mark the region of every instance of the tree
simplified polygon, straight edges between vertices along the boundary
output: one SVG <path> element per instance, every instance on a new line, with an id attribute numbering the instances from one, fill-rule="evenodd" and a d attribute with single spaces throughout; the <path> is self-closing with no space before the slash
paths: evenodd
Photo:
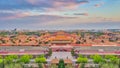
<path id="1" fill-rule="evenodd" d="M 0 56 L 0 60 L 1 59 L 4 57 Z"/>
<path id="2" fill-rule="evenodd" d="M 81 68 L 85 68 L 85 64 L 83 62 L 80 67 Z"/>
<path id="3" fill-rule="evenodd" d="M 35 61 L 37 63 L 45 63 L 46 62 L 46 58 L 36 58 Z"/>
<path id="4" fill-rule="evenodd" d="M 98 64 L 104 61 L 104 59 L 99 55 L 94 55 L 90 57 L 93 59 L 93 62 Z"/>
<path id="5" fill-rule="evenodd" d="M 44 54 L 43 54 L 38 57 L 40 58 L 44 58 Z"/>
<path id="6" fill-rule="evenodd" d="M 9 64 L 12 63 L 13 63 L 14 58 L 10 56 L 6 56 L 5 59 L 5 63 Z"/>
<path id="7" fill-rule="evenodd" d="M 81 55 L 79 55 L 78 59 L 77 57 L 77 62 L 80 63 L 87 63 L 88 62 L 88 58 L 84 57 Z"/>
<path id="8" fill-rule="evenodd" d="M 80 63 L 87 63 L 88 61 L 88 59 L 86 58 L 79 57 L 78 59 L 77 57 L 77 62 Z"/>
<path id="9" fill-rule="evenodd" d="M 76 55 L 75 54 L 74 49 L 72 49 L 71 52 L 72 56 Z"/>
<path id="10" fill-rule="evenodd" d="M 104 34 L 105 33 L 99 32 L 95 33 L 96 36 L 100 36 Z"/>
<path id="11" fill-rule="evenodd" d="M 80 44 L 81 42 L 80 41 L 76 41 L 76 44 Z"/>
<path id="12" fill-rule="evenodd" d="M 79 57 L 83 58 L 84 56 L 80 54 L 79 53 Z"/>
<path id="13" fill-rule="evenodd" d="M 105 59 L 109 59 L 113 57 L 113 55 L 107 55 L 106 54 Z"/>
<path id="14" fill-rule="evenodd" d="M 118 67 L 120 67 L 120 58 L 118 61 Z"/>
<path id="15" fill-rule="evenodd" d="M 111 63 L 116 64 L 118 60 L 118 57 L 113 55 L 106 55 L 105 57 L 108 61 L 109 59 Z"/>
<path id="16" fill-rule="evenodd" d="M 19 61 L 25 63 L 25 64 L 30 62 L 30 60 L 32 57 L 32 55 L 24 55 L 22 56 L 21 56 Z"/>
<path id="17" fill-rule="evenodd" d="M 86 62 L 87 63 L 88 62 L 88 58 L 84 57 L 83 55 L 79 55 L 79 57 L 77 59 L 77 63 L 81 63 L 81 68 L 84 68 Z"/>
<path id="18" fill-rule="evenodd" d="M 43 43 L 48 44 L 50 42 L 45 42 Z"/>
<path id="19" fill-rule="evenodd" d="M 4 63 L 2 62 L 5 60 L 1 59 L 0 60 L 0 68 L 3 68 Z"/>
<path id="20" fill-rule="evenodd" d="M 104 40 L 101 40 L 102 43 L 104 43 Z"/>
<path id="21" fill-rule="evenodd" d="M 43 68 L 42 63 L 40 63 L 38 64 L 39 68 Z"/>
<path id="22" fill-rule="evenodd" d="M 103 64 L 103 62 L 105 62 L 104 58 L 102 56 L 98 55 L 93 55 L 91 56 L 90 56 L 93 60 L 94 63 L 99 64 L 99 68 L 101 68 Z"/>
<path id="23" fill-rule="evenodd" d="M 64 60 L 62 59 L 60 59 L 58 66 L 58 68 L 65 68 Z"/>
<path id="24" fill-rule="evenodd" d="M 118 60 L 119 59 L 115 56 L 114 56 L 110 58 L 111 63 L 116 64 Z"/>
<path id="25" fill-rule="evenodd" d="M 52 55 L 52 49 L 50 48 L 47 55 L 50 56 Z"/>
<path id="26" fill-rule="evenodd" d="M 0 59 L 0 65 L 3 61 L 3 59 Z"/>
<path id="27" fill-rule="evenodd" d="M 8 56 L 14 60 L 18 59 L 18 56 L 16 55 L 10 55 Z"/>
<path id="28" fill-rule="evenodd" d="M 43 68 L 42 63 L 45 63 L 46 61 L 46 57 L 45 59 L 44 55 L 41 55 L 35 59 L 35 62 L 38 63 L 39 68 Z"/>
<path id="29" fill-rule="evenodd" d="M 16 61 L 17 63 L 18 56 L 16 55 L 9 55 L 10 58 L 12 58 L 12 61 L 15 66 Z"/>

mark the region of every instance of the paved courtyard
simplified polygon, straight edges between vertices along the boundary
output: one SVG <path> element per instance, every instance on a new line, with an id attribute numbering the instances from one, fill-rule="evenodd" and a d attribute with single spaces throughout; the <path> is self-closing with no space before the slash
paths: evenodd
<path id="1" fill-rule="evenodd" d="M 73 58 L 71 54 L 71 52 L 53 52 L 51 57 L 49 59 L 51 60 L 56 58 L 59 59 L 71 59 L 72 61 Z"/>

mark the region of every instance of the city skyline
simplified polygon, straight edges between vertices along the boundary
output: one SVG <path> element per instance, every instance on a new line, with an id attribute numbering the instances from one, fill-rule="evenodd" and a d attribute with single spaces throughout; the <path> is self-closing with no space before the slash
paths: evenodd
<path id="1" fill-rule="evenodd" d="M 21 29 L 38 30 L 46 29 L 53 30 L 57 30 L 55 29 L 62 30 L 70 30 L 79 29 L 120 29 L 120 13 L 119 15 L 120 10 L 119 8 L 120 4 L 120 0 L 11 0 L 1 0 L 0 3 L 0 30 L 10 30 L 16 28 Z"/>

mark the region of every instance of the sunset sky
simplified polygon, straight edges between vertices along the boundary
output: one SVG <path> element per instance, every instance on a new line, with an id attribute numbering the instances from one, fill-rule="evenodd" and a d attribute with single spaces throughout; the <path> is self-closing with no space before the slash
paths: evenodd
<path id="1" fill-rule="evenodd" d="M 47 29 L 52 30 L 56 29 L 60 30 L 60 29 L 64 30 L 69 29 L 120 29 L 120 0 L 0 0 L 0 30 L 10 30 L 15 28 L 20 29 L 25 29 L 36 30 Z"/>

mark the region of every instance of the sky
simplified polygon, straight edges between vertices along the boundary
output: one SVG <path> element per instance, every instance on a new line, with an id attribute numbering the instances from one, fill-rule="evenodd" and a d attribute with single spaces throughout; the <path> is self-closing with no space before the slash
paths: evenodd
<path id="1" fill-rule="evenodd" d="M 83 29 L 120 29 L 120 0 L 0 0 L 0 30 L 11 30 L 16 28 L 19 29 L 37 30 L 66 30 Z"/>

